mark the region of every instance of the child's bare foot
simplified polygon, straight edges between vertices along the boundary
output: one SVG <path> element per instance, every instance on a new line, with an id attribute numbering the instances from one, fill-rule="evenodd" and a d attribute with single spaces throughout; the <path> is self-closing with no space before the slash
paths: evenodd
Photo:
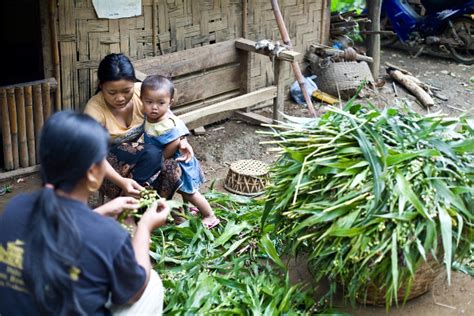
<path id="1" fill-rule="evenodd" d="M 220 223 L 220 219 L 218 218 L 213 214 L 214 215 L 207 216 L 202 218 L 202 222 L 205 227 L 209 229 L 211 229 L 218 225 Z"/>

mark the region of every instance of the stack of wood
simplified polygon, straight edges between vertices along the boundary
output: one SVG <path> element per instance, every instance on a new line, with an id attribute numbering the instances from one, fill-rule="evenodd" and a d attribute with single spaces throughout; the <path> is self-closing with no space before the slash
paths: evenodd
<path id="1" fill-rule="evenodd" d="M 316 62 L 320 59 L 324 59 L 329 58 L 331 62 L 346 61 L 364 61 L 369 63 L 373 63 L 373 58 L 368 56 L 363 55 L 356 52 L 354 48 L 350 47 L 343 50 L 333 48 L 320 44 L 316 43 L 311 45 L 306 56 L 307 60 L 311 62 Z"/>
<path id="2" fill-rule="evenodd" d="M 331 39 L 335 39 L 342 35 L 346 35 L 352 33 L 358 29 L 359 23 L 366 22 L 370 21 L 366 17 L 362 17 L 357 15 L 356 11 L 349 11 L 344 13 L 334 12 L 331 15 L 330 22 L 330 35 Z"/>

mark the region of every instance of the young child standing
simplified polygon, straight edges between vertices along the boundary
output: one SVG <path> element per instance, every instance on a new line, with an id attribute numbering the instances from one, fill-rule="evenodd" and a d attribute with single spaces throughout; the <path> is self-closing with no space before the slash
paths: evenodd
<path id="1" fill-rule="evenodd" d="M 164 76 L 153 75 L 148 77 L 142 82 L 141 89 L 141 99 L 143 103 L 145 113 L 144 142 L 157 146 L 162 150 L 164 159 L 175 158 L 180 156 L 179 149 L 178 151 L 181 138 L 189 133 L 183 122 L 171 113 L 170 108 L 174 101 L 174 86 L 172 82 Z M 194 156 L 189 162 L 179 162 L 182 170 L 182 184 L 178 191 L 182 195 L 184 202 L 189 202 L 197 207 L 202 217 L 202 221 L 205 226 L 209 228 L 215 227 L 220 221 L 215 215 L 209 203 L 205 198 L 198 190 L 199 186 L 204 182 L 204 177 L 198 161 Z"/>

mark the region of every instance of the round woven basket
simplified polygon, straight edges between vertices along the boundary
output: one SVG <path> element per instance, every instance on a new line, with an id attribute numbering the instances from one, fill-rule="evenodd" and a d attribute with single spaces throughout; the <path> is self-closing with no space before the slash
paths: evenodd
<path id="1" fill-rule="evenodd" d="M 356 93 L 357 89 L 362 82 L 373 83 L 374 81 L 369 66 L 364 62 L 337 62 L 329 64 L 326 68 L 321 68 L 317 67 L 312 70 L 317 76 L 315 81 L 319 89 L 336 97 L 340 96 L 344 99 L 349 99 Z"/>
<path id="2" fill-rule="evenodd" d="M 240 160 L 231 164 L 224 184 L 224 188 L 233 193 L 248 196 L 256 196 L 261 194 L 264 192 L 266 183 L 268 179 L 268 166 L 267 164 L 257 160 Z"/>
<path id="3" fill-rule="evenodd" d="M 436 277 L 440 274 L 443 268 L 442 264 L 438 262 L 430 256 L 427 261 L 422 263 L 415 273 L 413 283 L 409 294 L 407 300 L 415 298 L 424 294 L 430 290 Z M 386 292 L 385 288 L 380 288 L 375 285 L 376 284 L 370 283 L 367 289 L 365 300 L 365 304 L 380 306 L 385 306 L 386 302 Z M 405 297 L 407 289 L 407 284 L 402 284 L 397 293 L 397 298 L 399 303 L 403 301 Z M 364 294 L 361 293 L 361 296 L 357 298 L 358 303 L 364 304 Z"/>

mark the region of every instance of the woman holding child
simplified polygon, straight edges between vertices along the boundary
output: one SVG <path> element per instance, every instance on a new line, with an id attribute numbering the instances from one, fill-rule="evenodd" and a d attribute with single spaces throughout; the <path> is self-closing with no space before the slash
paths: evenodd
<path id="1" fill-rule="evenodd" d="M 176 119 L 179 123 L 174 130 L 178 138 L 174 140 L 174 148 L 173 155 L 167 155 L 164 146 L 157 146 L 151 142 L 138 143 L 139 138 L 144 132 L 145 111 L 141 94 L 141 83 L 137 82 L 133 66 L 129 59 L 123 54 L 109 54 L 101 62 L 98 69 L 98 93 L 90 99 L 85 108 L 84 113 L 89 114 L 108 130 L 113 143 L 107 158 L 108 164 L 106 169 L 105 194 L 109 197 L 115 197 L 119 195 L 121 190 L 129 194 L 136 195 L 143 185 L 155 188 L 161 196 L 169 199 L 180 187 L 184 200 L 194 204 L 198 209 L 203 217 L 203 224 L 211 228 L 219 223 L 208 203 L 197 189 L 197 185 L 202 184 L 202 179 L 197 179 L 198 183 L 189 188 L 184 165 L 194 161 L 192 149 L 185 137 L 189 132 L 184 124 Z M 173 95 L 168 95 L 167 114 L 175 118 L 170 111 Z M 175 151 L 179 151 L 180 155 L 174 155 Z"/>
<path id="2" fill-rule="evenodd" d="M 101 61 L 98 70 L 98 76 L 99 82 L 97 94 L 90 99 L 83 112 L 91 116 L 108 130 L 112 140 L 112 144 L 107 160 L 110 164 L 106 169 L 105 195 L 112 198 L 120 195 L 121 190 L 128 194 L 137 195 L 144 185 L 149 185 L 158 190 L 160 196 L 170 198 L 179 185 L 180 170 L 176 162 L 169 160 L 162 164 L 161 153 L 156 148 L 138 143 L 138 139 L 143 133 L 143 105 L 140 99 L 140 84 L 136 82 L 135 74 L 133 66 L 128 58 L 121 54 L 110 54 Z M 188 159 L 193 155 L 191 146 L 185 141 L 180 146 L 186 153 L 183 159 Z"/>

